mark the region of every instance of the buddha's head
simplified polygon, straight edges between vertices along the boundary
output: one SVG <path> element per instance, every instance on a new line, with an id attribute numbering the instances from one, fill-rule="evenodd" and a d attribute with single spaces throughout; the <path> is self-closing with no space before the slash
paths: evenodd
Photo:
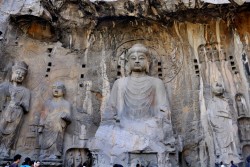
<path id="1" fill-rule="evenodd" d="M 219 96 L 223 95 L 223 94 L 225 90 L 221 82 L 216 81 L 216 82 L 213 83 L 212 87 L 212 91 L 215 96 Z"/>
<path id="2" fill-rule="evenodd" d="M 54 97 L 63 97 L 65 95 L 66 91 L 66 90 L 65 86 L 62 82 L 58 81 L 54 83 L 52 87 L 52 92 Z"/>
<path id="3" fill-rule="evenodd" d="M 15 62 L 15 63 L 12 67 L 12 72 L 11 81 L 14 82 L 18 83 L 22 83 L 26 75 L 28 70 L 28 65 L 23 61 L 19 61 L 21 62 Z"/>
<path id="4" fill-rule="evenodd" d="M 205 56 L 206 50 L 205 45 L 201 44 L 198 48 L 198 54 L 204 56 Z"/>
<path id="5" fill-rule="evenodd" d="M 128 66 L 129 74 L 131 74 L 133 72 L 144 72 L 149 73 L 150 59 L 151 61 L 150 55 L 148 50 L 144 45 L 140 44 L 135 44 L 127 51 L 126 56 L 126 62 Z"/>

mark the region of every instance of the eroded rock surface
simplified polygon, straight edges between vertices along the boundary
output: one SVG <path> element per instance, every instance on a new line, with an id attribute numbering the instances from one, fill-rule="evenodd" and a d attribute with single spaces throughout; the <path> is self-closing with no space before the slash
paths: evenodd
<path id="1" fill-rule="evenodd" d="M 4 164 L 17 153 L 21 153 L 24 157 L 29 156 L 33 159 L 46 159 L 46 166 L 77 166 L 81 163 L 85 163 L 89 166 L 111 166 L 115 164 L 121 164 L 125 166 L 134 166 L 138 164 L 152 166 L 206 167 L 222 161 L 227 164 L 232 160 L 243 166 L 250 153 L 249 85 L 250 81 L 249 61 L 250 57 L 250 22 L 249 3 L 240 0 L 230 1 L 187 1 L 147 0 L 143 1 L 115 0 L 106 1 L 46 0 L 11 0 L 0 2 L 0 95 L 2 95 L 0 103 L 0 122 L 10 118 L 17 122 L 17 117 L 11 116 L 16 109 L 19 113 L 28 113 L 21 116 L 24 122 L 14 124 L 18 130 L 15 138 L 7 147 L 0 142 L 0 165 Z M 50 87 L 58 80 L 63 81 L 67 91 L 63 98 L 71 105 L 70 123 L 65 126 L 63 137 L 52 142 L 58 141 L 60 149 L 60 158 L 42 158 L 49 149 L 41 146 L 40 121 L 45 115 L 44 105 L 47 100 L 53 98 Z M 126 56 L 129 49 L 136 43 L 142 44 L 149 49 L 151 62 L 145 70 L 148 76 L 137 80 L 131 79 Z M 12 69 L 13 63 L 23 61 L 29 66 L 27 75 L 20 85 L 15 89 L 8 89 L 3 85 L 13 86 Z M 148 105 L 165 111 L 165 115 L 160 111 L 160 115 L 151 115 Z M 8 101 L 15 101 L 16 108 L 5 114 L 9 105 Z M 153 100 L 157 98 L 169 103 L 165 108 Z M 132 115 L 122 115 L 124 110 L 133 111 Z M 65 108 L 64 104 L 59 103 L 54 108 Z M 111 117 L 113 122 L 105 123 L 107 116 Z M 119 88 L 120 85 L 133 92 L 127 92 Z M 26 90 L 26 94 L 19 95 L 21 90 Z M 158 97 L 158 87 L 163 95 Z M 3 134 L 1 129 L 0 139 L 8 134 Z M 215 87 L 222 91 L 216 94 Z M 165 149 L 170 142 L 171 149 Z M 55 105 L 50 105 L 46 108 L 51 109 Z M 139 107 L 143 112 L 136 112 Z M 61 122 L 55 126 L 65 124 Z M 139 127 L 145 127 L 145 131 Z"/>

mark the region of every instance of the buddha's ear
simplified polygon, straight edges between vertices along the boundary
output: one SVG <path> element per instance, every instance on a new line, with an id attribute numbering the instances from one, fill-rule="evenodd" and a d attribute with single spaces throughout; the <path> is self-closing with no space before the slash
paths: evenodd
<path id="1" fill-rule="evenodd" d="M 131 73 L 131 69 L 129 64 L 127 60 L 125 63 L 125 75 L 130 75 Z"/>
<path id="2" fill-rule="evenodd" d="M 146 62 L 146 73 L 149 74 L 150 70 L 149 71 L 150 67 L 150 61 L 148 59 Z"/>

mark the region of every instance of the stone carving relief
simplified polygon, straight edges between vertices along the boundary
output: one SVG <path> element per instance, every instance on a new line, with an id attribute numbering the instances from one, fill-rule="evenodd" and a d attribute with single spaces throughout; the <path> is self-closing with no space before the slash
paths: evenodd
<path id="1" fill-rule="evenodd" d="M 245 72 L 247 75 L 248 77 L 250 74 L 250 70 L 248 58 L 245 52 L 244 54 L 243 52 L 242 57 L 242 61 L 245 71 Z"/>
<path id="2" fill-rule="evenodd" d="M 129 156 L 129 161 L 130 167 L 134 167 L 139 165 L 142 166 L 147 167 L 145 166 L 152 167 L 157 167 L 157 155 L 156 153 L 146 154 L 142 154 L 136 153 L 138 154 L 132 153 L 130 153 Z"/>
<path id="3" fill-rule="evenodd" d="M 85 94 L 86 92 L 85 98 L 83 102 L 83 111 L 90 115 L 94 114 L 93 113 L 92 101 L 91 97 L 92 98 L 91 90 L 92 86 L 92 82 L 90 81 L 86 81 L 84 82 L 85 92 L 86 90 Z"/>
<path id="4" fill-rule="evenodd" d="M 232 119 L 233 120 L 231 108 L 229 107 L 229 103 L 224 93 L 225 91 L 222 80 L 217 80 L 219 81 L 215 81 L 212 85 L 212 90 L 213 96 L 211 100 L 209 101 L 207 105 L 208 109 L 208 119 L 212 132 L 214 146 L 215 150 L 215 154 L 218 162 L 219 162 L 223 161 L 224 163 L 229 164 L 232 159 L 236 163 L 240 162 L 240 158 L 239 153 L 237 147 L 236 148 L 238 139 L 235 137 L 237 137 L 232 129 L 234 128 Z"/>
<path id="5" fill-rule="evenodd" d="M 175 142 L 173 135 L 171 120 L 171 116 L 169 104 L 167 97 L 166 89 L 163 83 L 160 79 L 149 76 L 149 68 L 151 61 L 150 54 L 147 48 L 141 44 L 135 44 L 126 53 L 125 58 L 129 76 L 120 78 L 114 83 L 106 109 L 103 115 L 102 122 L 96 133 L 94 144 L 91 149 L 99 149 L 109 156 L 112 155 L 117 156 L 126 152 L 142 151 L 149 152 L 157 152 L 159 158 L 157 164 L 161 167 L 165 167 L 169 166 L 166 158 L 169 152 L 174 152 L 175 150 L 174 144 Z M 132 142 L 127 143 L 128 139 Z M 112 139 L 109 138 L 113 135 Z"/>
<path id="6" fill-rule="evenodd" d="M 238 119 L 239 133 L 240 140 L 244 142 L 245 141 L 250 141 L 250 118 L 246 117 L 241 117 Z"/>
<path id="7" fill-rule="evenodd" d="M 244 96 L 240 94 L 236 94 L 235 98 L 236 102 L 237 109 L 238 113 L 238 117 L 244 117 L 249 115 L 246 103 Z"/>
<path id="8" fill-rule="evenodd" d="M 62 82 L 55 82 L 52 87 L 52 91 L 53 97 L 52 99 L 47 101 L 44 105 L 44 109 L 42 113 L 41 112 L 40 123 L 40 130 L 39 128 L 40 136 L 40 145 L 41 149 L 40 153 L 40 157 L 43 161 L 50 160 L 62 160 L 63 150 L 64 132 L 68 125 L 71 121 L 71 105 L 68 101 L 64 99 L 64 96 L 66 92 L 66 88 Z"/>
<path id="9" fill-rule="evenodd" d="M 4 82 L 0 84 L 0 157 L 10 157 L 10 151 L 14 146 L 18 137 L 23 117 L 25 113 L 29 112 L 30 102 L 30 90 L 21 85 L 24 80 L 28 70 L 28 65 L 22 61 L 17 61 L 12 67 L 12 71 L 11 82 Z"/>
<path id="10" fill-rule="evenodd" d="M 246 145 L 250 143 L 249 105 L 247 103 L 249 99 L 247 82 L 241 74 L 249 75 L 249 53 L 242 48 L 242 44 L 235 33 L 238 29 L 231 30 L 230 20 L 222 27 L 217 27 L 223 22 L 216 22 L 216 31 L 211 22 L 202 21 L 196 24 L 198 17 L 186 22 L 186 18 L 177 14 L 168 23 L 164 25 L 165 16 L 161 17 L 162 12 L 156 5 L 152 7 L 150 2 L 145 5 L 143 1 L 133 3 L 132 1 L 124 2 L 131 10 L 128 18 L 125 10 L 118 11 L 123 16 L 116 20 L 117 13 L 111 8 L 123 4 L 117 1 L 111 4 L 96 1 L 77 3 L 76 1 L 52 0 L 39 2 L 39 8 L 49 9 L 40 14 L 50 16 L 49 21 L 39 19 L 39 15 L 29 16 L 35 12 L 26 8 L 27 15 L 20 17 L 12 13 L 11 19 L 24 31 L 23 35 L 14 29 L 10 32 L 14 25 L 8 25 L 8 34 L 1 30 L 3 49 L 7 54 L 8 59 L 3 60 L 0 54 L 0 157 L 7 157 L 11 150 L 11 157 L 16 153 L 22 153 L 23 157 L 31 155 L 40 159 L 45 166 L 61 166 L 78 167 L 87 161 L 89 166 L 111 167 L 115 164 L 120 164 L 127 167 L 136 165 L 154 167 L 158 166 L 162 167 L 179 166 L 170 161 L 174 156 L 177 160 L 176 150 L 178 150 L 182 162 L 178 161 L 182 166 L 197 167 L 212 166 L 215 158 L 217 162 L 222 160 L 229 164 L 230 159 L 239 162 L 240 154 L 239 147 L 244 148 L 243 144 L 238 142 L 236 131 L 240 133 L 240 140 Z M 10 59 L 23 59 L 29 64 L 36 64 L 29 68 L 29 79 L 26 83 L 28 90 L 19 84 L 15 87 L 14 82 L 4 82 L 10 74 L 3 67 Z M 47 101 L 42 109 L 43 104 L 48 98 L 48 86 L 51 82 L 62 79 L 67 87 L 67 95 L 53 95 L 52 99 Z M 3 120 L 11 120 L 17 112 L 26 113 L 30 105 L 30 113 L 25 116 L 24 124 L 18 123 L 18 118 L 13 119 L 13 134 L 4 134 L 8 127 L 3 126 Z M 143 17 L 133 19 L 135 10 L 139 10 Z M 94 155 L 93 160 L 86 150 L 79 148 L 90 148 Z M 64 92 L 64 86 L 55 84 L 59 92 Z M 224 41 L 219 40 L 221 34 L 228 33 L 229 33 Z M 32 93 L 32 103 L 28 104 L 29 98 L 29 89 Z M 153 19 L 148 19 L 147 12 L 154 13 Z M 90 27 L 79 26 L 84 22 L 89 22 Z M 18 138 L 18 143 L 10 136 L 15 133 Z M 24 100 L 28 102 L 18 103 L 13 107 L 11 103 Z M 11 143 L 7 149 L 3 143 Z M 198 54 L 194 51 L 199 43 Z M 175 141 L 174 136 L 179 138 L 179 144 Z M 14 89 L 5 89 L 5 85 L 9 87 Z M 91 15 L 96 12 L 102 15 Z M 53 9 L 61 9 L 59 13 Z M 221 82 L 217 78 L 221 78 L 225 83 Z M 225 49 L 230 55 L 225 55 Z M 171 102 L 171 109 L 167 103 Z M 239 75 L 230 75 L 239 72 Z M 241 45 L 235 50 L 236 45 Z M 21 134 L 16 133 L 19 129 Z M 9 95 L 4 94 L 5 90 Z M 32 40 L 28 38 L 34 36 Z M 26 104 L 26 108 L 21 105 Z"/>
<path id="11" fill-rule="evenodd" d="M 93 164 L 93 160 L 92 155 L 88 149 L 78 148 L 73 148 L 68 150 L 67 150 L 65 158 L 65 166 L 68 167 L 78 167 L 82 166 L 91 167 Z"/>

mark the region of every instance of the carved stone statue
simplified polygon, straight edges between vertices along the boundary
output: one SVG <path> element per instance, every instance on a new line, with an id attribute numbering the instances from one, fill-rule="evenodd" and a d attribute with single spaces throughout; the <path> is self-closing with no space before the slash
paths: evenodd
<path id="1" fill-rule="evenodd" d="M 74 153 L 70 152 L 68 157 L 67 160 L 67 167 L 74 167 L 74 159 L 73 154 Z"/>
<path id="2" fill-rule="evenodd" d="M 104 141 L 103 149 L 105 146 L 110 147 L 111 150 L 103 150 L 115 155 L 124 152 L 132 152 L 136 150 L 140 150 L 142 151 L 147 149 L 159 153 L 159 166 L 166 166 L 164 159 L 167 151 L 173 151 L 174 147 L 170 146 L 174 141 L 170 116 L 170 110 L 166 90 L 163 83 L 160 79 L 148 76 L 151 59 L 147 48 L 141 44 L 135 44 L 128 51 L 126 55 L 126 63 L 129 75 L 129 76 L 119 79 L 114 83 L 107 106 L 102 118 L 102 123 L 96 134 L 96 139 Z"/>
<path id="3" fill-rule="evenodd" d="M 22 122 L 23 114 L 28 112 L 30 105 L 30 90 L 22 86 L 22 83 L 26 75 L 28 70 L 28 66 L 25 62 L 21 61 L 22 62 L 17 62 L 13 65 L 12 69 L 12 73 L 11 82 L 4 82 L 0 84 L 0 157 L 9 157 L 10 149 L 12 149 L 18 135 L 19 130 Z"/>
<path id="4" fill-rule="evenodd" d="M 238 117 L 242 117 L 246 116 L 247 112 L 247 108 L 245 99 L 244 98 L 241 94 L 237 94 L 235 98 L 238 112 Z"/>
<path id="5" fill-rule="evenodd" d="M 204 44 L 202 44 L 198 47 L 198 51 L 199 61 L 201 63 L 205 62 L 206 58 L 205 57 L 206 53 L 206 49 Z"/>
<path id="6" fill-rule="evenodd" d="M 57 82 L 53 84 L 52 90 L 53 94 L 53 98 L 52 99 L 47 101 L 44 106 L 44 110 L 41 115 L 40 122 L 40 126 L 42 127 L 38 130 L 41 134 L 40 142 L 41 150 L 40 157 L 46 159 L 60 159 L 62 155 L 63 147 L 64 132 L 68 125 L 71 121 L 71 106 L 69 102 L 64 99 L 64 94 L 66 93 L 66 89 L 63 83 L 61 82 Z"/>
<path id="7" fill-rule="evenodd" d="M 238 140 L 235 137 L 234 132 L 234 128 L 232 118 L 231 110 L 229 106 L 228 100 L 224 97 L 224 88 L 221 82 L 220 81 L 213 83 L 212 88 L 213 96 L 211 100 L 209 101 L 208 106 L 208 111 L 209 123 L 211 127 L 213 135 L 214 145 L 215 149 L 215 153 L 218 159 L 218 162 L 222 161 L 226 163 L 227 164 L 229 164 L 232 159 L 236 163 L 240 162 L 239 155 L 236 146 Z"/>
<path id="8" fill-rule="evenodd" d="M 75 158 L 75 167 L 77 167 L 81 166 L 82 162 L 82 158 L 81 153 L 80 151 L 77 151 Z"/>

